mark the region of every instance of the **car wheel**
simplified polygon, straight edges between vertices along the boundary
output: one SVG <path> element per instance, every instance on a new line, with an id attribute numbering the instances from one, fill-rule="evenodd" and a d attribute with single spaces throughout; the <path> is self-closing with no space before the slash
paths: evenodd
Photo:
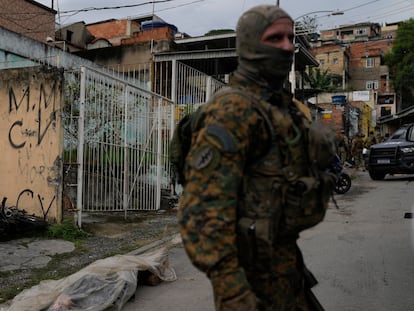
<path id="1" fill-rule="evenodd" d="M 374 171 L 375 170 L 369 170 L 369 176 L 370 176 L 372 180 L 383 180 L 386 174 L 386 173 Z"/>

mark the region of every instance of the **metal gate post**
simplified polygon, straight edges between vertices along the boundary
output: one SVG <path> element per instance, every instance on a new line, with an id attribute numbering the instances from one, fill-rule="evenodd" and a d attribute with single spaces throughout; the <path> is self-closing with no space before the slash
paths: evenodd
<path id="1" fill-rule="evenodd" d="M 158 98 L 158 103 L 157 124 L 157 173 L 156 194 L 156 210 L 159 210 L 161 205 L 161 171 L 163 167 L 162 162 L 161 164 L 162 146 L 162 117 L 161 119 L 162 113 L 162 98 Z"/>
<path id="2" fill-rule="evenodd" d="M 211 76 L 207 76 L 206 79 L 207 79 L 206 82 L 206 97 L 205 102 L 209 102 L 208 101 L 210 98 L 212 94 L 212 78 Z"/>
<path id="3" fill-rule="evenodd" d="M 123 176 L 124 180 L 123 187 L 123 202 L 124 216 L 125 220 L 127 217 L 127 213 L 129 202 L 129 194 L 128 196 L 129 190 L 129 156 L 127 140 L 127 135 L 128 107 L 128 95 L 129 87 L 126 83 L 125 85 L 124 104 L 124 162 L 124 172 Z"/>
<path id="4" fill-rule="evenodd" d="M 84 166 L 83 157 L 84 145 L 84 124 L 85 110 L 86 88 L 86 68 L 81 66 L 80 93 L 79 107 L 78 130 L 78 141 L 77 160 L 78 164 L 77 177 L 77 224 L 80 229 L 82 226 L 82 220 L 83 198 L 83 178 Z"/>
<path id="5" fill-rule="evenodd" d="M 171 120 L 170 129 L 170 138 L 172 138 L 175 127 L 175 121 L 176 123 L 175 116 L 176 109 L 177 95 L 177 60 L 173 58 L 172 63 L 172 67 L 171 88 L 171 98 L 172 102 L 171 109 L 171 117 L 170 122 Z"/>

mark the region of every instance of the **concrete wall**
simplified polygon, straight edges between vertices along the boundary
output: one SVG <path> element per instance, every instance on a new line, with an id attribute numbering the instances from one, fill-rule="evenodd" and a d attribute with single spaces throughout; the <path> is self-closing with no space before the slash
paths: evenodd
<path id="1" fill-rule="evenodd" d="M 82 50 L 87 48 L 87 43 L 91 42 L 94 38 L 93 36 L 87 29 L 84 22 L 78 22 L 63 27 L 59 29 L 56 33 L 56 38 L 55 36 L 56 41 L 48 43 L 53 46 L 58 47 L 68 52 L 72 52 Z"/>
<path id="2" fill-rule="evenodd" d="M 139 64 L 147 64 L 152 62 L 153 55 L 150 51 L 157 52 L 168 51 L 170 48 L 171 40 L 159 40 L 152 42 L 141 42 L 120 46 L 119 46 L 76 52 L 76 54 L 85 59 L 88 59 L 94 63 L 104 67 L 112 67 L 116 68 L 118 65 L 127 67 Z"/>
<path id="3" fill-rule="evenodd" d="M 61 159 L 63 135 L 61 121 L 61 107 L 63 75 L 61 71 L 46 69 L 42 67 L 32 67 L 34 68 L 0 70 L 0 133 L 2 137 L 0 145 L 2 164 L 0 168 L 0 197 L 8 197 L 7 206 L 15 206 L 28 212 L 45 218 L 50 221 L 61 221 L 62 165 Z"/>
<path id="4" fill-rule="evenodd" d="M 38 62 L 45 62 L 52 66 L 62 67 L 66 69 L 77 69 L 81 66 L 97 67 L 97 65 L 92 62 L 69 53 L 67 53 L 58 48 L 53 47 L 26 37 L 17 33 L 8 30 L 0 26 L 0 50 L 7 54 L 7 53 L 12 54 Z M 1 62 L 0 66 L 5 66 Z"/>
<path id="5" fill-rule="evenodd" d="M 328 70 L 330 74 L 335 74 L 342 75 L 346 67 L 345 49 L 336 46 L 332 46 L 330 50 L 319 49 L 315 49 L 314 55 L 320 63 L 319 68 L 323 71 Z"/>

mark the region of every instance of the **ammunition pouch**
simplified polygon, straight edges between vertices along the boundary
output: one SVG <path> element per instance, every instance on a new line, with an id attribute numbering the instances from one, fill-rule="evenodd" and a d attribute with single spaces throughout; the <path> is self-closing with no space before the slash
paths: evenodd
<path id="1" fill-rule="evenodd" d="M 335 182 L 334 175 L 321 172 L 317 178 L 313 177 L 302 177 L 290 182 L 285 193 L 284 224 L 285 233 L 298 232 L 314 226 L 323 220 L 326 212 L 328 202 L 334 188 Z"/>
<path id="2" fill-rule="evenodd" d="M 323 220 L 327 209 L 327 205 L 335 185 L 335 178 L 333 174 L 321 172 L 319 178 L 311 177 L 300 177 L 283 184 L 280 178 L 260 177 L 256 176 L 245 181 L 245 195 L 239 204 L 239 217 L 237 225 L 237 239 L 239 259 L 243 266 L 260 267 L 260 262 L 265 262 L 271 258 L 272 248 L 279 240 L 297 236 L 298 232 L 314 226 Z"/>

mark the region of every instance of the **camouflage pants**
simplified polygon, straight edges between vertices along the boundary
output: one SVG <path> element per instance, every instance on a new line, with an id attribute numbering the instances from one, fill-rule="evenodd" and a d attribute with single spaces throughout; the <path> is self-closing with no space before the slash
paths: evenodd
<path id="1" fill-rule="evenodd" d="M 364 163 L 362 154 L 362 150 L 360 150 L 356 151 L 353 155 L 355 164 L 355 168 L 362 168 L 364 167 Z"/>
<path id="2" fill-rule="evenodd" d="M 309 310 L 304 291 L 303 273 L 301 271 L 303 264 L 301 256 L 295 243 L 291 244 L 278 246 L 273 249 L 271 261 L 272 265 L 260 265 L 259 263 L 252 268 L 246 268 L 247 277 L 252 288 L 259 300 L 259 305 L 258 310 L 263 311 L 269 311 L 273 310 L 282 311 L 305 311 Z"/>
<path id="3" fill-rule="evenodd" d="M 342 163 L 343 163 L 348 160 L 347 157 L 347 153 L 345 148 L 343 147 L 339 147 L 338 150 L 338 156 L 339 156 Z"/>

